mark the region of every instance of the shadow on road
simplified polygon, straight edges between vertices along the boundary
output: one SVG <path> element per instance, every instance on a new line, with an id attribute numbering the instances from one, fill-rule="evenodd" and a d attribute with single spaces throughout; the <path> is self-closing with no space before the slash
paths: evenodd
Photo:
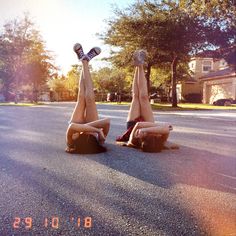
<path id="1" fill-rule="evenodd" d="M 37 233 L 37 235 L 45 235 L 46 232 L 52 235 L 65 234 L 65 231 L 69 231 L 71 235 L 76 235 L 78 232 L 83 235 L 158 235 L 162 234 L 171 235 L 183 235 L 187 232 L 192 232 L 187 235 L 198 235 L 203 234 L 204 230 L 196 223 L 197 219 L 182 206 L 164 198 L 161 192 L 155 196 L 146 194 L 146 192 L 124 186 L 107 179 L 105 183 L 95 175 L 87 176 L 88 180 L 91 181 L 93 186 L 84 182 L 83 175 L 78 171 L 76 179 L 71 179 L 48 168 L 44 168 L 28 163 L 13 159 L 6 155 L 1 155 L 4 167 L 4 174 L 14 181 L 18 183 L 10 196 L 8 191 L 5 197 L 7 211 L 1 211 L 1 216 L 2 234 L 18 233 L 20 234 L 28 232 L 25 229 L 13 230 L 11 225 L 15 216 L 24 217 L 31 216 L 34 220 L 34 226 L 31 233 Z M 91 216 L 93 220 L 93 225 L 92 229 L 77 229 L 69 221 L 70 216 L 78 216 Z M 60 217 L 60 227 L 58 230 L 43 227 L 43 219 L 52 216 L 56 216 Z M 81 162 L 78 160 L 72 159 L 75 165 Z M 90 159 L 90 163 L 92 157 L 77 157 L 84 159 Z M 22 188 L 25 189 L 26 194 L 22 193 Z M 20 205 L 16 204 L 21 201 Z M 62 158 L 66 157 L 62 154 Z"/>
<path id="2" fill-rule="evenodd" d="M 91 156 L 90 158 L 117 171 L 124 173 L 128 175 L 158 186 L 164 188 L 169 188 L 174 185 L 179 184 L 183 184 L 214 190 L 231 193 L 236 193 L 235 178 L 235 159 L 227 156 L 213 154 L 204 150 L 200 150 L 183 146 L 181 146 L 179 150 L 166 150 L 161 153 L 152 154 L 148 153 L 143 153 L 138 150 L 130 148 L 117 146 L 112 144 L 108 145 L 109 150 L 106 156 L 95 157 Z"/>

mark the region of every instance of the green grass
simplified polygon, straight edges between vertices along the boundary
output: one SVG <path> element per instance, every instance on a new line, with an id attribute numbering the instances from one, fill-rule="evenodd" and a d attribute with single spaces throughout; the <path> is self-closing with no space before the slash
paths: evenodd
<path id="1" fill-rule="evenodd" d="M 230 106 L 217 106 L 206 104 L 185 103 L 180 103 L 177 108 L 173 108 L 171 104 L 169 103 L 156 103 L 152 105 L 153 110 L 164 110 L 168 111 L 179 110 L 217 110 L 219 109 L 224 110 L 236 110 L 236 106 L 235 104 Z M 114 102 L 97 102 L 97 104 L 101 104 L 120 105 L 130 105 L 130 102 L 124 102 L 120 103 Z"/>
<path id="2" fill-rule="evenodd" d="M 232 109 L 232 110 L 236 109 L 236 105 L 226 106 L 217 106 L 206 104 L 202 104 L 186 103 L 182 103 L 178 104 L 179 109 L 178 107 L 177 109 L 184 110 L 216 110 L 220 109 L 223 110 L 227 110 Z M 171 109 L 175 109 L 173 108 L 171 107 Z M 171 106 L 170 103 L 169 106 Z"/>
<path id="3" fill-rule="evenodd" d="M 182 104 L 178 105 L 181 106 L 183 108 L 198 109 L 220 109 L 224 110 L 231 109 L 236 109 L 236 105 L 234 104 L 230 106 L 217 106 L 206 104 L 195 104 L 188 103 L 184 104 Z"/>
<path id="4" fill-rule="evenodd" d="M 27 107 L 32 106 L 42 105 L 44 104 L 40 102 L 38 103 L 17 103 L 17 104 L 13 102 L 0 102 L 0 106 L 29 106 Z"/>
<path id="5" fill-rule="evenodd" d="M 115 105 L 128 105 L 129 107 L 130 103 L 131 102 L 123 102 L 119 103 L 115 102 L 96 102 L 96 104 L 102 104 Z"/>
<path id="6" fill-rule="evenodd" d="M 167 104 L 156 103 L 152 105 L 152 108 L 155 110 L 220 110 L 236 110 L 236 105 L 226 106 L 216 106 L 207 104 L 203 104 L 187 103 L 180 103 L 177 108 L 173 108 L 171 104 Z"/>

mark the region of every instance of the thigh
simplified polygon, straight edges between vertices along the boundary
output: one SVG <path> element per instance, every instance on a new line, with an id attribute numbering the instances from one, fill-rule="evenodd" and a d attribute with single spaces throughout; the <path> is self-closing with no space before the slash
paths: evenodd
<path id="1" fill-rule="evenodd" d="M 85 91 L 83 78 L 83 74 L 82 72 L 79 83 L 79 88 L 78 93 L 77 102 L 73 111 L 70 122 L 80 123 L 84 123 L 85 121 Z"/>
<path id="2" fill-rule="evenodd" d="M 127 121 L 133 121 L 137 118 L 140 117 L 140 105 L 139 100 L 135 97 L 133 97 L 130 107 L 129 114 L 128 113 Z"/>
<path id="3" fill-rule="evenodd" d="M 139 94 L 140 111 L 140 115 L 144 118 L 145 121 L 154 122 L 154 118 L 151 106 L 149 99 L 147 85 L 147 80 L 145 76 L 143 66 L 139 66 L 138 69 Z"/>
<path id="4" fill-rule="evenodd" d="M 85 104 L 86 108 L 85 109 L 85 120 L 86 122 L 90 122 L 98 120 L 98 114 L 96 105 L 95 100 L 95 96 L 94 91 L 93 84 L 90 73 L 88 63 L 85 61 L 83 61 L 83 72 L 85 91 Z"/>
<path id="5" fill-rule="evenodd" d="M 133 80 L 132 89 L 132 101 L 130 107 L 129 113 L 127 119 L 127 121 L 131 121 L 137 119 L 135 118 L 140 117 L 140 106 L 139 97 L 138 80 L 138 66 L 137 68 L 136 66 Z"/>
<path id="6" fill-rule="evenodd" d="M 94 122 L 98 120 L 98 113 L 97 111 L 95 101 L 93 106 L 86 106 L 85 111 L 85 122 L 87 123 Z"/>

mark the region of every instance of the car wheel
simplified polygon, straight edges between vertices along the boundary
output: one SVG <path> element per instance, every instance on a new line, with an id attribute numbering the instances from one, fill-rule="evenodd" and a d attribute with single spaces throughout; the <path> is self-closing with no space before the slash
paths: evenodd
<path id="1" fill-rule="evenodd" d="M 229 101 L 225 101 L 224 106 L 231 106 L 233 104 Z"/>

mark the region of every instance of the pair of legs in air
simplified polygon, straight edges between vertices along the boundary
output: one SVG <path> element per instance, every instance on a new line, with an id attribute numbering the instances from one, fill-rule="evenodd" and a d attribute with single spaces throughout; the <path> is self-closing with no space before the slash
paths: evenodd
<path id="1" fill-rule="evenodd" d="M 166 124 L 162 124 L 154 123 L 154 118 L 151 106 L 149 100 L 147 85 L 147 81 L 145 77 L 144 70 L 144 62 L 146 54 L 144 50 L 139 50 L 134 53 L 134 64 L 136 65 L 134 77 L 132 87 L 132 100 L 130 108 L 127 119 L 127 126 L 129 126 L 128 124 L 134 121 L 138 121 L 132 124 L 135 124 L 130 134 L 128 142 L 128 146 L 137 146 L 141 145 L 141 140 L 145 138 L 146 136 L 151 135 L 161 135 L 163 140 L 165 143 L 169 135 L 169 133 L 173 126 Z"/>
<path id="2" fill-rule="evenodd" d="M 100 48 L 92 48 L 88 54 L 84 54 L 81 44 L 75 44 L 74 50 L 82 64 L 82 71 L 79 83 L 78 99 L 76 105 L 72 114 L 66 137 L 67 141 L 67 151 L 69 152 L 75 148 L 75 141 L 83 134 L 89 134 L 95 136 L 99 144 L 103 144 L 109 131 L 110 125 L 110 121 L 108 118 L 102 119 L 98 119 L 98 115 L 96 107 L 93 86 L 88 64 L 92 58 L 100 53 Z M 146 54 L 143 50 L 135 51 L 134 57 L 135 71 L 132 89 L 132 100 L 126 123 L 131 126 L 128 132 L 128 136 L 125 137 L 128 142 L 128 146 L 140 147 L 143 140 L 148 137 L 153 136 L 161 137 L 161 142 L 165 143 L 173 126 L 154 123 L 154 118 L 149 100 L 147 86 L 147 81 L 145 77 L 143 65 Z M 158 140 L 150 139 L 147 142 L 158 142 Z M 124 140 L 116 140 L 120 142 Z M 91 146 L 91 142 L 90 144 L 87 146 Z"/>
<path id="3" fill-rule="evenodd" d="M 90 134 L 95 136 L 100 144 L 103 144 L 107 135 L 109 131 L 110 125 L 110 121 L 108 118 L 100 119 L 98 118 L 98 114 L 95 102 L 95 98 L 93 86 L 89 69 L 89 62 L 92 58 L 100 53 L 100 48 L 93 48 L 86 54 L 84 54 L 81 44 L 75 44 L 74 49 L 79 59 L 82 63 L 82 70 L 79 82 L 79 86 L 77 102 L 71 117 L 67 131 L 66 137 L 67 145 L 67 151 L 70 152 L 71 147 L 73 150 L 73 145 L 74 141 L 78 138 L 80 134 L 85 133 Z"/>

